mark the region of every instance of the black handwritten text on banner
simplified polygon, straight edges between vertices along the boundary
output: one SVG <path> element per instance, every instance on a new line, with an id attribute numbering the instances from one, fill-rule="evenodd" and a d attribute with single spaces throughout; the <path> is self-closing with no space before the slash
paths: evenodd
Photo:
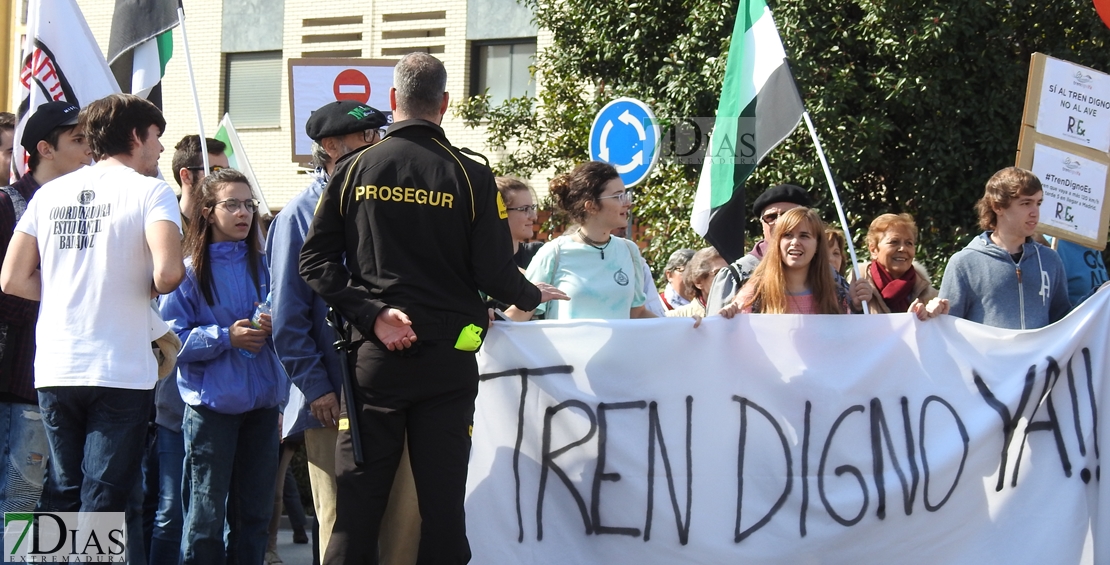
<path id="1" fill-rule="evenodd" d="M 1108 293 L 1099 293 L 1058 325 L 1032 332 L 997 330 L 946 317 L 923 323 L 907 315 L 841 316 L 741 316 L 731 321 L 710 317 L 696 330 L 685 320 L 495 324 L 479 356 L 482 379 L 476 411 L 467 503 L 468 534 L 478 563 L 862 563 L 1093 563 L 1110 561 L 1110 534 L 1098 537 L 1098 515 L 1110 512 L 1110 493 L 1101 483 L 1099 438 L 1110 433 L 1098 412 L 1106 402 Z"/>

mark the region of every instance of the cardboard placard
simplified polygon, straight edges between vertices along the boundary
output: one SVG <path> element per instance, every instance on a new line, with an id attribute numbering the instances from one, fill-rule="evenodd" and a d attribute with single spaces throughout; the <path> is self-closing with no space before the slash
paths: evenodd
<path id="1" fill-rule="evenodd" d="M 1044 195 L 1038 231 L 1096 249 L 1105 249 L 1107 231 L 1110 226 L 1110 207 L 1106 206 L 1110 182 L 1110 75 L 1036 52 L 1032 57 L 1016 165 L 1034 172 L 1042 182 Z"/>

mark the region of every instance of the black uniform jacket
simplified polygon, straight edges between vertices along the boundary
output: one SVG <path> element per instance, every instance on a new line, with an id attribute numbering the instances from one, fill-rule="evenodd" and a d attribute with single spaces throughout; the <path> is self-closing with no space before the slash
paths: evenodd
<path id="1" fill-rule="evenodd" d="M 539 305 L 540 291 L 517 270 L 504 208 L 489 168 L 463 155 L 449 144 L 440 126 L 418 118 L 394 124 L 380 144 L 355 151 L 340 160 L 320 200 L 300 257 L 300 273 L 309 285 L 365 335 L 373 335 L 373 322 L 383 308 L 394 307 L 408 314 L 418 339 L 456 339 L 467 323 L 487 327 L 489 318 L 478 290 L 528 311 Z"/>

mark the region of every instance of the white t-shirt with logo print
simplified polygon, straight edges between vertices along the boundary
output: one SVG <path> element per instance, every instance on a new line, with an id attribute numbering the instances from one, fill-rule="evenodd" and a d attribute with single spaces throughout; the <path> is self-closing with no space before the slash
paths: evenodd
<path id="1" fill-rule="evenodd" d="M 127 167 L 102 164 L 83 168 L 47 183 L 38 190 L 15 229 L 37 239 L 42 275 L 42 297 L 36 331 L 35 388 L 58 386 L 96 386 L 143 390 L 152 388 L 157 380 L 157 367 L 150 347 L 150 295 L 153 278 L 153 258 L 146 240 L 146 228 L 157 221 L 171 221 L 180 228 L 180 210 L 174 193 L 166 182 L 140 174 Z"/>
<path id="2" fill-rule="evenodd" d="M 571 299 L 567 301 L 554 300 L 540 305 L 535 312 L 550 320 L 587 319 L 629 319 L 631 308 L 645 305 L 643 258 L 635 244 L 625 239 L 613 236 L 603 251 L 580 242 L 565 235 L 543 245 L 529 264 L 525 277 L 534 283 L 549 283 L 564 291 Z"/>

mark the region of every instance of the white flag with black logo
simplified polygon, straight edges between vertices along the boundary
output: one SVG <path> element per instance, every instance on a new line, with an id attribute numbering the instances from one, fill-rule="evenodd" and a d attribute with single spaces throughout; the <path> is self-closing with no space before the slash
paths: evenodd
<path id="1" fill-rule="evenodd" d="M 74 0 L 31 0 L 28 9 L 27 37 L 22 52 L 20 76 L 20 100 L 17 112 L 18 121 L 15 133 L 12 162 L 20 174 L 25 174 L 27 169 L 27 155 L 19 141 L 27 120 L 41 104 L 52 101 L 66 101 L 82 107 L 95 100 L 119 92 L 119 88 L 98 45 L 81 12 Z"/>

